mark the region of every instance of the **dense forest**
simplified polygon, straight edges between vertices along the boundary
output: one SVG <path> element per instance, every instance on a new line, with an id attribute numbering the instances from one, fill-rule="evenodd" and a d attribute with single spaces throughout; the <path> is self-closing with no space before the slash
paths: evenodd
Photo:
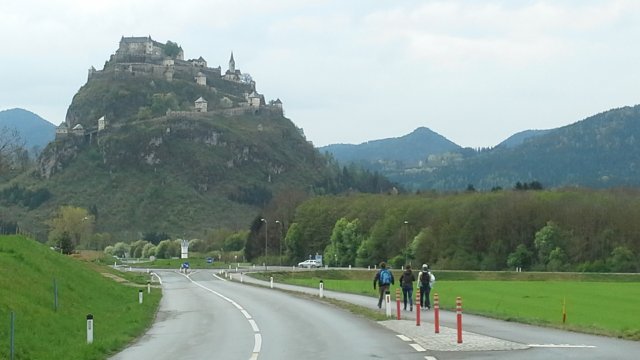
<path id="1" fill-rule="evenodd" d="M 291 264 L 306 258 L 312 254 L 324 254 L 325 264 L 341 266 L 372 266 L 384 260 L 398 268 L 406 263 L 418 264 L 427 263 L 438 269 L 498 270 L 510 269 L 564 271 L 630 272 L 639 270 L 640 234 L 640 191 L 635 189 L 594 190 L 572 188 L 552 190 L 501 190 L 489 192 L 470 191 L 452 194 L 435 193 L 388 195 L 355 194 L 348 196 L 326 196 L 312 198 L 297 208 L 294 219 L 286 228 L 284 241 L 285 251 Z M 265 230 L 258 218 L 247 240 L 247 249 L 264 249 Z M 276 234 L 272 234 L 268 243 L 277 244 Z M 262 255 L 262 250 L 253 253 L 253 258 Z"/>

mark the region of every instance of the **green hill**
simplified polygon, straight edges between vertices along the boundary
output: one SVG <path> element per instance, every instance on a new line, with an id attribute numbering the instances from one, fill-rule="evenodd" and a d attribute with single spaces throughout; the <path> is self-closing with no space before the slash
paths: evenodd
<path id="1" fill-rule="evenodd" d="M 141 306 L 138 302 L 138 288 L 121 284 L 101 274 L 99 268 L 92 264 L 61 255 L 34 241 L 21 236 L 0 236 L 0 317 L 2 324 L 0 328 L 0 359 L 10 359 L 10 313 L 15 313 L 14 331 L 15 359 L 101 359 L 123 347 L 150 325 L 160 298 L 160 292 L 156 290 L 150 295 L 144 292 L 145 300 Z M 86 314 L 94 315 L 94 344 L 86 344 Z M 57 311 L 55 307 L 54 280 L 57 287 Z"/>
<path id="2" fill-rule="evenodd" d="M 277 217 L 284 221 L 291 219 L 295 206 L 309 196 L 344 191 L 384 192 L 391 188 L 391 183 L 379 176 L 350 170 L 347 174 L 317 151 L 290 119 L 284 117 L 281 101 L 265 101 L 264 96 L 257 93 L 255 81 L 231 66 L 224 75 L 220 68 L 207 67 L 205 60 L 182 60 L 179 52 L 166 53 L 167 46 L 146 38 L 123 38 L 119 48 L 101 70 L 92 69 L 88 80 L 73 98 L 64 124 L 57 128 L 56 139 L 42 151 L 35 170 L 0 186 L 0 222 L 15 223 L 45 241 L 48 221 L 62 205 L 89 209 L 95 218 L 95 232 L 113 234 L 111 243 L 139 239 L 146 233 L 166 233 L 173 237 L 204 237 L 213 229 L 245 230 L 249 228 L 252 220 L 259 216 Z M 264 211 L 281 211 L 275 216 Z"/>

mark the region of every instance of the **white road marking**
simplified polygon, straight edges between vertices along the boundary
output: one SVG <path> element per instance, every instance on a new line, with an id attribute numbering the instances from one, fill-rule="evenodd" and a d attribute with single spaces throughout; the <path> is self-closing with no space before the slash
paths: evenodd
<path id="1" fill-rule="evenodd" d="M 258 328 L 257 323 L 252 319 L 251 315 L 238 304 L 238 303 L 222 294 L 211 289 L 191 279 L 188 275 L 184 275 L 187 279 L 197 286 L 203 289 L 216 295 L 230 303 L 240 310 L 247 319 L 253 330 L 255 332 L 254 337 L 254 346 L 252 354 L 249 360 L 257 360 L 261 349 L 262 339 L 261 335 Z M 215 273 L 213 277 L 217 277 Z M 227 280 L 221 279 L 225 281 Z"/>
<path id="2" fill-rule="evenodd" d="M 250 319 L 249 322 L 250 323 L 252 327 L 254 332 L 259 332 L 259 329 L 256 322 L 254 321 L 256 320 Z"/>
<path id="3" fill-rule="evenodd" d="M 412 339 L 404 335 L 399 334 L 395 336 L 397 336 L 397 337 L 406 342 L 412 341 Z"/>
<path id="4" fill-rule="evenodd" d="M 162 285 L 162 281 L 161 277 L 157 274 L 152 272 L 151 275 L 152 277 L 155 276 L 157 277 L 160 284 L 161 285 Z"/>
<path id="5" fill-rule="evenodd" d="M 213 277 L 223 281 L 229 281 L 224 278 L 220 277 L 214 273 L 215 274 L 212 274 Z"/>
<path id="6" fill-rule="evenodd" d="M 257 358 L 257 354 L 259 354 L 261 347 L 262 340 L 261 335 L 262 334 L 257 333 L 255 334 L 254 335 L 254 348 L 253 353 L 256 354 L 256 358 Z"/>
<path id="7" fill-rule="evenodd" d="M 437 358 L 432 356 L 425 356 L 425 360 L 437 360 Z"/>
<path id="8" fill-rule="evenodd" d="M 408 344 L 412 347 L 417 351 L 420 352 L 424 352 L 427 350 L 418 344 L 416 343 L 410 343 L 412 344 Z"/>
<path id="9" fill-rule="evenodd" d="M 581 345 L 561 344 L 528 344 L 529 347 L 550 348 L 594 348 L 597 346 L 587 345 Z"/>

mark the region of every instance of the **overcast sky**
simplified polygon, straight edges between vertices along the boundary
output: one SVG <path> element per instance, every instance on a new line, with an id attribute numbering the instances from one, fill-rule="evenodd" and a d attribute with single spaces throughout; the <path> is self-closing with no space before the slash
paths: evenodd
<path id="1" fill-rule="evenodd" d="M 281 98 L 286 114 L 316 146 L 338 143 L 358 144 L 370 140 L 402 136 L 423 125 L 464 147 L 491 147 L 518 131 L 562 127 L 608 109 L 640 103 L 640 0 L 514 1 L 402 1 L 362 0 L 310 1 L 294 0 L 172 1 L 156 0 L 23 0 L 3 2 L 0 14 L 0 110 L 18 107 L 32 111 L 55 124 L 62 123 L 74 95 L 86 81 L 89 67 L 100 69 L 118 46 L 121 36 L 149 36 L 162 43 L 171 40 L 182 46 L 186 59 L 203 57 L 211 67 L 221 66 L 226 71 L 230 52 L 234 52 L 237 68 L 253 77 L 266 100 Z"/>

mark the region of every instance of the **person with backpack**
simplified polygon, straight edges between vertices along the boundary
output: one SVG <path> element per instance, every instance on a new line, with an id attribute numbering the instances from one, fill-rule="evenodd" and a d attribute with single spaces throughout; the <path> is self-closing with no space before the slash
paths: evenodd
<path id="1" fill-rule="evenodd" d="M 431 272 L 427 264 L 423 264 L 420 272 L 418 276 L 418 281 L 420 293 L 420 304 L 421 308 L 426 309 L 430 309 L 431 306 L 430 301 L 430 291 L 435 281 L 435 276 Z"/>
<path id="2" fill-rule="evenodd" d="M 394 278 L 392 272 L 386 268 L 386 263 L 381 261 L 380 266 L 380 270 L 376 274 L 373 281 L 373 286 L 374 290 L 378 284 L 379 292 L 378 309 L 382 307 L 382 301 L 386 292 L 390 289 L 390 285 L 394 284 Z"/>
<path id="3" fill-rule="evenodd" d="M 410 305 L 410 311 L 413 311 L 413 284 L 416 279 L 411 269 L 411 265 L 406 265 L 403 273 L 400 278 L 400 282 L 402 289 L 404 305 L 404 310 L 407 311 L 407 299 Z"/>

